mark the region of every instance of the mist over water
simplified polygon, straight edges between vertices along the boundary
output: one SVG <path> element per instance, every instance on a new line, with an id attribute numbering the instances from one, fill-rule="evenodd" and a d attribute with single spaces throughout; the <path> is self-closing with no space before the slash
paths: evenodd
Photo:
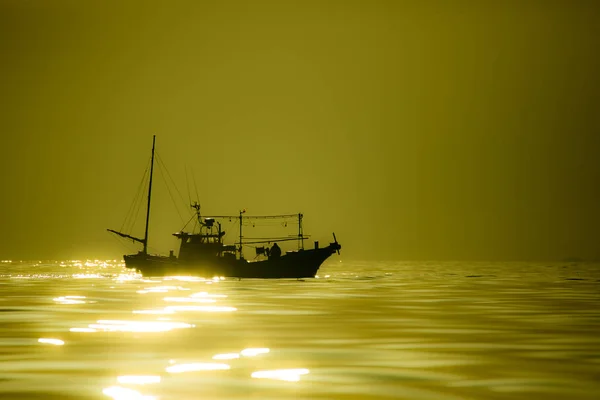
<path id="1" fill-rule="evenodd" d="M 584 263 L 343 262 L 332 258 L 321 268 L 318 279 L 296 280 L 248 280 L 178 277 L 150 279 L 127 272 L 119 262 L 5 262 L 0 265 L 0 398 L 6 399 L 316 399 L 532 399 L 593 399 L 600 390 L 600 265 Z"/>

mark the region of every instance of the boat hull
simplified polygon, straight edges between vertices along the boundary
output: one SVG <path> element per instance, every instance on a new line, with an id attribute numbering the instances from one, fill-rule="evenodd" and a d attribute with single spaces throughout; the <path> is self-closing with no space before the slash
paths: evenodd
<path id="1" fill-rule="evenodd" d="M 288 252 L 280 257 L 257 261 L 250 261 L 243 259 L 216 257 L 200 261 L 185 261 L 172 257 L 157 256 L 140 253 L 133 255 L 124 255 L 126 267 L 138 271 L 145 276 L 161 276 L 190 275 L 208 278 L 216 276 L 224 277 L 272 279 L 293 278 L 307 278 L 314 277 L 323 262 L 342 247 L 338 244 L 332 243 L 328 247 Z"/>

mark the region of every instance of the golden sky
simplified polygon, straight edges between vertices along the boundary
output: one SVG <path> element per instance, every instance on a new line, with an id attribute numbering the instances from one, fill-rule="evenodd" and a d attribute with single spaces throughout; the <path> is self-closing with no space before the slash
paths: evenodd
<path id="1" fill-rule="evenodd" d="M 185 167 L 193 169 L 204 212 L 228 215 L 246 207 L 251 214 L 301 212 L 312 238 L 326 244 L 335 230 L 346 258 L 489 260 L 552 260 L 570 256 L 599 259 L 600 191 L 599 55 L 600 7 L 592 1 L 532 1 L 472 2 L 426 1 L 48 1 L 0 0 L 0 188 L 0 258 L 120 257 L 125 249 L 104 230 L 121 226 L 149 158 L 152 134 L 157 134 L 158 152 L 187 199 Z M 156 251 L 166 252 L 175 245 L 169 234 L 181 228 L 180 218 L 170 210 L 170 200 L 157 182 L 150 237 Z"/>

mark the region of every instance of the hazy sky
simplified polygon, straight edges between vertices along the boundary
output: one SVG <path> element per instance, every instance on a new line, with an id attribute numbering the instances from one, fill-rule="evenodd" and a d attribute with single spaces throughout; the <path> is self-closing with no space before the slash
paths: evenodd
<path id="1" fill-rule="evenodd" d="M 121 227 L 148 160 L 153 133 L 157 135 L 158 151 L 186 199 L 185 165 L 193 169 L 205 213 L 235 213 L 242 207 L 252 214 L 304 211 L 306 230 L 324 244 L 335 230 L 346 258 L 407 259 L 551 260 L 571 256 L 600 259 L 600 104 L 599 91 L 600 7 L 593 1 L 306 1 L 50 1 L 0 0 L 0 258 L 120 257 L 127 250 L 104 229 Z M 169 234 L 182 226 L 158 180 L 151 229 L 151 247 L 164 253 L 176 244 Z"/>

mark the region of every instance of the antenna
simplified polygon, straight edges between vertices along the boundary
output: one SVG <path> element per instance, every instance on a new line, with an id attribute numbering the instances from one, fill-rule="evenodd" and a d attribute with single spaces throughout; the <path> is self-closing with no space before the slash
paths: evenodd
<path id="1" fill-rule="evenodd" d="M 194 182 L 194 186 L 196 195 L 196 200 L 199 204 L 199 198 L 198 191 L 194 174 L 193 169 L 191 169 L 192 177 Z"/>
<path id="2" fill-rule="evenodd" d="M 191 196 L 189 184 L 188 174 L 188 170 L 187 163 L 184 167 L 185 169 L 186 183 L 188 194 L 188 201 L 190 205 L 192 204 L 191 200 Z"/>

